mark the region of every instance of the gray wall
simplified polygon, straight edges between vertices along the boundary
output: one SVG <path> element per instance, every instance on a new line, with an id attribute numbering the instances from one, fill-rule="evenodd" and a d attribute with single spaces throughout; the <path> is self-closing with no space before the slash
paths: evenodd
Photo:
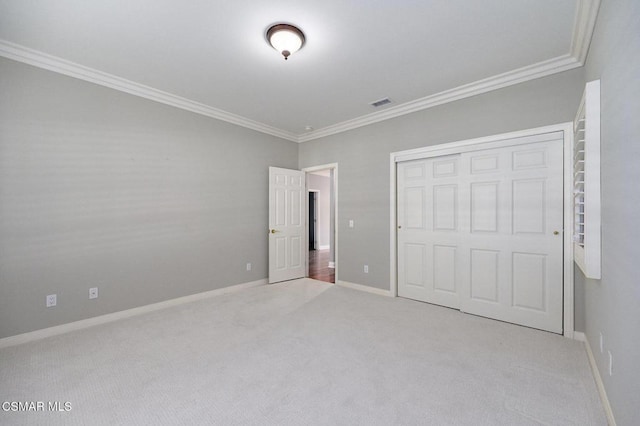
<path id="1" fill-rule="evenodd" d="M 268 166 L 297 168 L 298 145 L 236 126 L 1 58 L 0 63 L 0 338 L 63 323 L 267 277 Z M 58 307 L 45 309 L 45 295 L 57 293 Z M 99 299 L 88 300 L 88 287 L 99 286 Z M 253 270 L 247 273 L 245 263 L 252 262 Z"/>
<path id="2" fill-rule="evenodd" d="M 318 190 L 318 237 L 318 245 L 329 247 L 330 243 L 330 177 L 311 174 L 307 174 L 308 184 L 308 189 Z"/>
<path id="3" fill-rule="evenodd" d="M 300 167 L 307 167 L 335 162 L 339 163 L 338 212 L 339 257 L 338 262 L 339 280 L 351 282 L 388 290 L 390 284 L 389 271 L 390 263 L 389 234 L 390 215 L 389 178 L 389 156 L 391 152 L 560 123 L 573 120 L 584 88 L 584 69 L 577 69 L 480 95 L 317 140 L 300 144 Z M 576 317 L 581 322 L 582 306 L 577 306 Z M 354 229 L 347 226 L 350 219 L 355 221 Z M 362 267 L 369 264 L 369 273 L 365 274 Z"/>
<path id="4" fill-rule="evenodd" d="M 637 223 L 640 217 L 640 4 L 637 0 L 603 0 L 586 66 L 588 80 L 601 79 L 601 163 L 602 219 L 602 280 L 586 280 L 580 273 L 575 283 L 585 290 L 586 318 L 586 334 L 600 371 L 618 425 L 640 425 L 640 419 L 640 289 L 638 265 L 640 258 L 640 228 Z M 613 376 L 608 376 L 608 350 L 613 354 Z M 604 337 L 604 354 L 599 351 L 599 333 Z"/>

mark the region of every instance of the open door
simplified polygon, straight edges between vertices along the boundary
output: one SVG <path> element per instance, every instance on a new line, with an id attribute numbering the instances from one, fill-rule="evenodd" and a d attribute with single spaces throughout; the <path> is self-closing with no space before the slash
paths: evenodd
<path id="1" fill-rule="evenodd" d="M 305 262 L 306 234 L 304 215 L 305 211 L 305 172 L 274 167 L 269 167 L 269 284 L 304 277 L 306 272 Z"/>

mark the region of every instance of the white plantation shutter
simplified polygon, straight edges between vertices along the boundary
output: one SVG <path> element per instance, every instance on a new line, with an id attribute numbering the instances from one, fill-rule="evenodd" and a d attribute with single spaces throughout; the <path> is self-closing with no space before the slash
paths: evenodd
<path id="1" fill-rule="evenodd" d="M 574 259 L 587 278 L 600 279 L 601 275 L 601 240 L 600 159 L 600 81 L 598 80 L 587 83 L 574 123 L 573 157 L 574 173 L 573 185 L 574 191 Z"/>

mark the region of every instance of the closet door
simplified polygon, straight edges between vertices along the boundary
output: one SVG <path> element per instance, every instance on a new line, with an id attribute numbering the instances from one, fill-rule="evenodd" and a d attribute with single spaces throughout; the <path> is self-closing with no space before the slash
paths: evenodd
<path id="1" fill-rule="evenodd" d="M 562 332 L 563 294 L 563 187 L 562 144 L 559 140 L 461 154 L 461 203 L 462 225 L 461 262 L 463 266 L 460 305 L 462 311 L 558 333 Z"/>
<path id="2" fill-rule="evenodd" d="M 456 155 L 401 163 L 397 167 L 398 179 L 398 286 L 399 296 L 459 309 L 460 267 L 460 255 L 459 242 L 460 236 L 459 203 L 459 169 L 460 155 Z"/>
<path id="3" fill-rule="evenodd" d="M 539 142 L 505 141 L 504 147 L 464 152 L 460 154 L 402 162 L 397 165 L 397 194 L 398 290 L 399 296 L 459 309 L 465 312 L 558 333 L 562 333 L 563 295 L 563 146 L 561 133 L 559 139 Z"/>

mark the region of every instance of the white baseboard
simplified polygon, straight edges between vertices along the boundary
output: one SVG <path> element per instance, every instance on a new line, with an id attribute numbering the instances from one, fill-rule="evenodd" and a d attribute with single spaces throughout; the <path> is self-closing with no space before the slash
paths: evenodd
<path id="1" fill-rule="evenodd" d="M 585 333 L 576 331 L 574 331 L 573 335 L 573 339 L 581 342 L 585 342 L 586 344 L 586 337 Z"/>
<path id="2" fill-rule="evenodd" d="M 320 245 L 319 248 L 319 250 L 326 250 L 330 249 L 330 245 Z"/>
<path id="3" fill-rule="evenodd" d="M 574 339 L 584 342 L 590 364 L 603 407 L 604 408 L 609 426 L 616 426 L 616 422 L 614 416 L 612 408 L 609 401 L 603 381 L 590 345 L 585 333 L 579 332 L 574 332 Z"/>
<path id="4" fill-rule="evenodd" d="M 381 289 L 368 286 L 339 280 L 335 283 L 340 286 L 357 290 L 375 294 L 390 297 L 392 297 L 391 292 L 388 290 Z"/>
<path id="5" fill-rule="evenodd" d="M 335 262 L 331 261 L 329 262 L 328 263 L 328 268 L 336 269 L 335 268 Z"/>
<path id="6" fill-rule="evenodd" d="M 21 334 L 0 339 L 0 348 L 4 348 L 38 340 L 78 330 L 85 329 L 90 327 L 163 309 L 195 301 L 209 298 L 267 284 L 267 279 L 262 279 L 256 281 L 234 285 L 222 288 L 186 296 L 116 312 L 47 328 Z"/>

